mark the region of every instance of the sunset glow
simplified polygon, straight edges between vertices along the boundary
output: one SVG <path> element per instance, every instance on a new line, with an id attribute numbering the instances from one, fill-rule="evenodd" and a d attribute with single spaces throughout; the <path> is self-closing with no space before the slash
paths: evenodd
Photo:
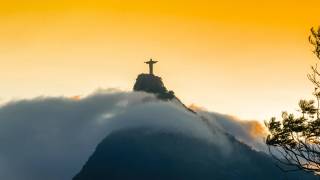
<path id="1" fill-rule="evenodd" d="M 263 1 L 248 0 L 240 1 L 179 0 L 171 1 L 122 0 L 90 1 L 79 0 L 33 1 L 16 0 L 6 1 L 2 0 L 0 8 L 0 74 L 1 90 L 0 101 L 4 102 L 13 99 L 31 98 L 37 96 L 65 96 L 77 98 L 88 94 L 99 88 L 118 88 L 127 91 L 131 90 L 136 77 L 140 72 L 147 72 L 147 67 L 143 62 L 152 58 L 159 61 L 155 66 L 155 74 L 162 77 L 167 87 L 175 91 L 176 95 L 189 105 L 193 103 L 209 110 L 233 115 L 245 119 L 263 120 L 276 115 L 280 115 L 281 110 L 295 111 L 299 98 L 310 97 L 313 87 L 306 77 L 311 65 L 315 64 L 316 60 L 307 39 L 311 27 L 320 25 L 319 11 L 320 2 L 313 0 L 306 1 L 286 0 L 280 2 L 275 0 Z"/>

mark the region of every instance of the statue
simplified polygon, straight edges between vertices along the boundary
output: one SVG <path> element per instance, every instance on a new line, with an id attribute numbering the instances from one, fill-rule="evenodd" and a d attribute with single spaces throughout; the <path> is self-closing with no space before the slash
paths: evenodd
<path id="1" fill-rule="evenodd" d="M 149 65 L 149 74 L 152 75 L 153 75 L 153 64 L 157 63 L 159 61 L 153 61 L 152 59 L 148 60 L 150 61 L 144 62 Z"/>

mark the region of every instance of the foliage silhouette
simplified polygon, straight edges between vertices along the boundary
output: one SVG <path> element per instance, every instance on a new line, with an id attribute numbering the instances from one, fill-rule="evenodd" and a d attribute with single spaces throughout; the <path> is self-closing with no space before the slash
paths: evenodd
<path id="1" fill-rule="evenodd" d="M 315 85 L 314 94 L 315 100 L 299 100 L 299 110 L 301 115 L 296 116 L 283 111 L 281 120 L 278 120 L 274 117 L 264 123 L 269 130 L 270 134 L 267 136 L 266 143 L 268 145 L 270 154 L 272 155 L 277 162 L 277 164 L 282 170 L 287 171 L 305 170 L 319 174 L 320 172 L 320 120 L 319 113 L 320 83 L 320 74 L 316 65 L 311 67 L 312 71 L 308 76 L 308 79 Z M 309 41 L 313 46 L 314 48 L 313 52 L 320 61 L 320 27 L 316 30 L 311 27 L 311 34 L 309 37 Z"/>

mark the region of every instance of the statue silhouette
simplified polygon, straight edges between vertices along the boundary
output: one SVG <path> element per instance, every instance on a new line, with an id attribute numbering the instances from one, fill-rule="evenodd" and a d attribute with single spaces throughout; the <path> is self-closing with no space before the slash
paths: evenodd
<path id="1" fill-rule="evenodd" d="M 153 75 L 153 64 L 157 63 L 159 61 L 153 61 L 152 59 L 148 60 L 150 61 L 144 62 L 149 65 L 149 74 Z"/>

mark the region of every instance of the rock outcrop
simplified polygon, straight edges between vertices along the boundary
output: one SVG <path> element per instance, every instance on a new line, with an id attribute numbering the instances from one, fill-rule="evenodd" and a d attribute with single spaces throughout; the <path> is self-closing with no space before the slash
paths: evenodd
<path id="1" fill-rule="evenodd" d="M 152 74 L 140 74 L 137 78 L 133 88 L 134 91 L 144 91 L 149 93 L 153 93 L 157 95 L 157 97 L 163 100 L 170 100 L 174 98 L 175 98 L 174 92 L 172 91 L 168 91 L 163 82 L 162 81 L 161 77 L 156 76 Z"/>

